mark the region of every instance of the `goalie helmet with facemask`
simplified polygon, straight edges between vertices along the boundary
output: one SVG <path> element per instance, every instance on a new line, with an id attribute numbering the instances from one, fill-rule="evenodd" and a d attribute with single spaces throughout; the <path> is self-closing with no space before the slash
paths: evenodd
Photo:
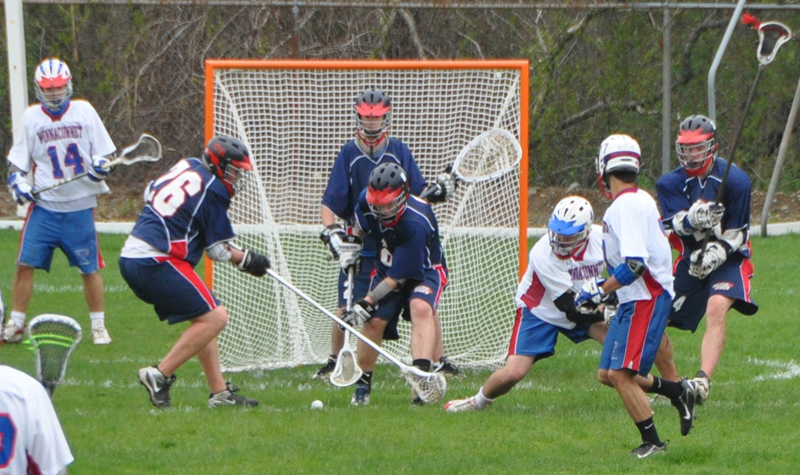
<path id="1" fill-rule="evenodd" d="M 382 150 L 385 145 L 392 118 L 392 107 L 390 97 L 379 89 L 367 89 L 355 99 L 354 110 L 355 130 L 360 143 L 368 154 L 373 158 Z"/>
<path id="2" fill-rule="evenodd" d="M 36 96 L 46 111 L 51 115 L 55 117 L 61 116 L 66 110 L 73 93 L 72 76 L 69 68 L 67 64 L 57 58 L 47 58 L 40 63 L 37 67 L 34 75 L 34 79 Z"/>
<path id="3" fill-rule="evenodd" d="M 638 142 L 627 134 L 613 134 L 606 138 L 602 143 L 596 161 L 599 185 L 602 192 L 609 199 L 613 198 L 610 191 L 609 175 L 620 172 L 628 172 L 638 176 L 640 168 L 640 163 L 641 151 Z"/>
<path id="4" fill-rule="evenodd" d="M 594 218 L 592 206 L 586 199 L 576 196 L 571 196 L 561 200 L 555 207 L 548 224 L 548 228 L 550 244 L 553 251 L 559 259 L 566 259 L 580 255 L 586 247 Z"/>
<path id="5" fill-rule="evenodd" d="M 688 117 L 681 122 L 676 142 L 676 150 L 680 164 L 689 177 L 701 177 L 709 170 L 713 163 L 718 146 L 716 138 L 716 126 L 712 120 L 702 115 L 694 115 Z"/>
<path id="6" fill-rule="evenodd" d="M 203 156 L 203 162 L 210 171 L 222 181 L 232 196 L 236 193 L 244 191 L 249 181 L 250 175 L 253 169 L 248 149 L 243 143 L 232 137 L 220 135 L 211 139 L 208 143 Z"/>
<path id="7" fill-rule="evenodd" d="M 384 163 L 375 168 L 370 175 L 366 198 L 370 209 L 376 218 L 383 226 L 392 227 L 397 224 L 406 208 L 409 194 L 409 187 L 407 175 L 401 167 L 394 163 Z"/>

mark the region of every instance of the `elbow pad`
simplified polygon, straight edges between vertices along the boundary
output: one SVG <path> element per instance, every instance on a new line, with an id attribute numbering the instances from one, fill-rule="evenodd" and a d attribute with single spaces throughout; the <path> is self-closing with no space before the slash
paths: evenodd
<path id="1" fill-rule="evenodd" d="M 228 246 L 227 242 L 219 242 L 206 249 L 206 253 L 209 258 L 213 261 L 218 262 L 229 262 L 231 259 L 231 253 Z"/>
<path id="2" fill-rule="evenodd" d="M 629 285 L 642 276 L 647 271 L 647 267 L 642 258 L 626 258 L 625 262 L 614 269 L 613 275 L 620 284 L 625 285 Z"/>
<path id="3" fill-rule="evenodd" d="M 714 228 L 714 233 L 719 242 L 725 246 L 728 255 L 735 253 L 747 242 L 747 231 L 741 230 L 729 230 L 722 233 L 720 225 Z"/>

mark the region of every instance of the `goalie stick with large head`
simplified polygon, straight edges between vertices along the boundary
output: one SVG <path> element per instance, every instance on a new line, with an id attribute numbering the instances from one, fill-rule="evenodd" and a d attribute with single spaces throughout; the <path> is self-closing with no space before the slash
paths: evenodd
<path id="1" fill-rule="evenodd" d="M 109 170 L 116 166 L 121 165 L 129 166 L 142 161 L 153 162 L 160 160 L 162 157 L 162 148 L 160 142 L 153 136 L 146 134 L 142 134 L 137 141 L 137 142 L 124 148 L 113 160 L 106 164 L 103 168 Z M 33 191 L 32 194 L 38 197 L 41 193 L 51 190 L 89 175 L 88 171 L 77 174 L 70 178 L 58 181 L 48 186 Z"/>
<path id="2" fill-rule="evenodd" d="M 320 311 L 329 318 L 340 325 L 400 369 L 402 375 L 425 403 L 436 403 L 445 395 L 447 387 L 446 379 L 442 373 L 429 373 L 412 366 L 407 366 L 349 325 L 337 316 L 330 312 L 299 289 L 271 269 L 267 269 L 267 274 L 272 277 Z"/>
<path id="3" fill-rule="evenodd" d="M 40 381 L 46 389 L 51 398 L 56 388 L 64 379 L 69 357 L 82 338 L 82 330 L 79 324 L 72 318 L 65 316 L 53 314 L 43 314 L 32 319 L 28 326 L 29 339 L 35 351 L 36 367 L 36 372 Z"/>
<path id="4" fill-rule="evenodd" d="M 335 367 L 330 376 L 330 382 L 337 387 L 347 387 L 357 382 L 361 377 L 363 372 L 357 363 L 355 355 L 349 344 L 349 335 L 345 333 L 343 346 L 338 354 Z M 351 265 L 347 271 L 346 308 L 348 312 L 352 310 L 352 304 L 354 280 L 354 269 Z M 349 234 L 346 238 L 351 237 Z"/>
<path id="5" fill-rule="evenodd" d="M 780 46 L 792 38 L 792 31 L 783 23 L 773 21 L 761 23 L 754 15 L 745 14 L 742 18 L 742 24 L 750 24 L 758 32 L 759 41 L 756 53 L 759 64 L 755 78 L 748 95 L 734 138 L 716 197 L 715 202 L 721 203 L 731 167 L 733 163 L 737 147 L 752 100 L 763 71 L 774 59 Z M 706 230 L 700 248 L 698 262 L 701 262 L 713 230 Z"/>
<path id="6" fill-rule="evenodd" d="M 511 132 L 504 129 L 491 129 L 481 134 L 468 143 L 458 154 L 449 171 L 457 182 L 476 183 L 487 181 L 500 177 L 514 170 L 520 162 L 522 157 L 522 149 L 518 141 Z M 440 189 L 439 184 L 433 183 L 419 197 L 424 198 Z"/>

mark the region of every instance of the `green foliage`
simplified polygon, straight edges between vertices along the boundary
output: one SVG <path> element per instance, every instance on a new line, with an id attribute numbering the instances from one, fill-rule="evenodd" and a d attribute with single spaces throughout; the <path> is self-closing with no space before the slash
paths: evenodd
<path id="1" fill-rule="evenodd" d="M 727 347 L 714 379 L 710 401 L 698 408 L 696 425 L 689 437 L 680 437 L 677 413 L 667 402 L 653 405 L 660 437 L 670 440 L 669 453 L 638 461 L 626 455 L 640 440 L 615 392 L 596 383 L 595 373 L 600 347 L 592 341 L 576 345 L 562 338 L 553 357 L 538 363 L 518 386 L 482 413 L 447 414 L 437 406 L 411 407 L 409 391 L 393 366 L 381 365 L 377 369 L 371 406 L 357 408 L 349 406 L 350 392 L 309 380 L 315 366 L 228 375 L 245 395 L 262 401 L 257 408 L 206 409 L 208 391 L 199 364 L 193 360 L 180 369 L 173 393 L 174 409 L 155 411 L 137 380 L 136 369 L 160 361 L 185 327 L 160 324 L 150 307 L 135 298 L 118 274 L 117 258 L 125 236 L 101 235 L 102 250 L 108 266 L 104 271 L 109 332 L 115 341 L 107 347 L 93 346 L 88 335 L 71 356 L 66 382 L 55 392 L 54 402 L 77 461 L 70 468 L 70 474 L 133 474 L 166 473 L 219 474 L 264 473 L 409 473 L 472 474 L 565 473 L 573 474 L 638 473 L 666 474 L 753 473 L 794 474 L 800 461 L 796 446 L 800 431 L 791 421 L 800 419 L 796 396 L 800 386 L 796 355 L 796 314 L 800 235 L 755 239 L 753 298 L 762 305 L 757 316 L 729 315 Z M 29 316 L 50 312 L 71 315 L 86 329 L 90 328 L 79 276 L 58 252 L 51 273 L 38 272 Z M 697 370 L 703 325 L 696 334 L 669 330 L 675 344 L 678 369 L 686 375 Z M 8 264 L 0 269 L 2 289 L 9 300 L 18 232 L 0 230 L 0 258 Z M 0 350 L 2 362 L 33 374 L 33 355 L 24 345 L 4 345 Z M 473 395 L 490 373 L 472 370 L 465 381 L 451 382 L 447 399 Z M 317 398 L 326 404 L 322 411 L 312 411 L 309 404 Z"/>

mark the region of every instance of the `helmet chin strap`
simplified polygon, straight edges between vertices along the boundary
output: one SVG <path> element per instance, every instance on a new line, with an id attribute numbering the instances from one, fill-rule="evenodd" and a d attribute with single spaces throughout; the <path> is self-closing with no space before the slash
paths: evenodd
<path id="1" fill-rule="evenodd" d="M 376 147 L 366 144 L 363 140 L 359 134 L 356 143 L 359 149 L 373 159 L 377 157 L 381 156 L 388 146 L 389 141 L 387 136 L 384 136 L 378 144 L 378 147 Z"/>

